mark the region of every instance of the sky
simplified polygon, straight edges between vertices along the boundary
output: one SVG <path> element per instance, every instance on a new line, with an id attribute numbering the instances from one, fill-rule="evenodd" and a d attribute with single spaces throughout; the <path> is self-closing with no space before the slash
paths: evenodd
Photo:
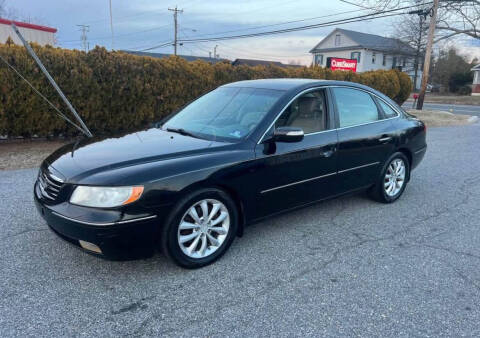
<path id="1" fill-rule="evenodd" d="M 98 45 L 119 50 L 141 50 L 174 40 L 173 12 L 167 9 L 177 7 L 184 10 L 178 14 L 178 39 L 242 34 L 294 27 L 340 19 L 361 15 L 370 11 L 336 0 L 221 0 L 162 0 L 112 0 L 113 29 L 114 33 L 113 46 L 110 25 L 109 0 L 5 0 L 6 6 L 21 18 L 34 23 L 46 25 L 57 28 L 57 42 L 59 47 L 82 49 L 80 28 L 76 25 L 89 25 L 87 36 L 90 48 Z M 312 60 L 309 50 L 336 27 L 326 27 L 277 35 L 224 41 L 187 44 L 178 47 L 178 54 L 202 56 L 209 56 L 216 45 L 219 56 L 226 59 L 245 58 L 278 61 L 285 63 L 310 64 Z M 337 27 L 386 36 L 393 36 L 395 19 L 391 18 L 380 19 L 342 25 Z M 459 50 L 470 55 L 480 55 L 480 46 L 466 42 L 454 42 Z M 149 51 L 164 53 L 173 53 L 173 45 Z M 284 24 L 296 20 L 305 20 L 300 22 Z"/>

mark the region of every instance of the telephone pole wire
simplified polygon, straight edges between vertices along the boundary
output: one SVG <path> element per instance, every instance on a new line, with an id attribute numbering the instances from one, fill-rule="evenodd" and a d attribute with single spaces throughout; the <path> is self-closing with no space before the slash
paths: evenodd
<path id="1" fill-rule="evenodd" d="M 178 22 L 177 17 L 178 13 L 183 13 L 183 9 L 181 10 L 178 9 L 176 5 L 175 8 L 168 8 L 169 11 L 173 11 L 174 12 L 173 17 L 174 15 L 174 55 L 177 55 L 177 38 Z"/>
<path id="2" fill-rule="evenodd" d="M 422 110 L 425 96 L 428 79 L 433 42 L 435 31 L 436 22 L 438 6 L 439 4 L 439 0 L 434 0 L 433 6 L 431 10 L 431 15 L 429 27 L 427 43 L 425 55 L 424 66 L 422 76 L 421 88 L 418 99 L 416 109 Z"/>
<path id="3" fill-rule="evenodd" d="M 88 50 L 87 33 L 88 31 L 89 33 L 89 25 L 85 25 L 79 24 L 78 27 L 80 27 L 80 31 L 82 32 L 81 37 L 82 45 L 85 52 L 89 51 Z"/>

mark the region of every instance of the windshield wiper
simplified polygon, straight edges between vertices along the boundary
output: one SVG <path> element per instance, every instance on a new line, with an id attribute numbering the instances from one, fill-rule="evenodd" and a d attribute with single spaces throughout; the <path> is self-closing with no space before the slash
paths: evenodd
<path id="1" fill-rule="evenodd" d="M 170 132 L 173 132 L 178 133 L 185 136 L 188 136 L 196 138 L 200 138 L 200 137 L 192 133 L 187 131 L 182 128 L 177 128 L 167 127 L 166 130 Z"/>

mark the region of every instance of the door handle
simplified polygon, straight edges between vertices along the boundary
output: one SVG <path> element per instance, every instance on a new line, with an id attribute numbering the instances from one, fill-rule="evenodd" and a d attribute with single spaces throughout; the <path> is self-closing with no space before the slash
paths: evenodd
<path id="1" fill-rule="evenodd" d="M 390 136 L 385 136 L 387 137 L 383 137 L 379 138 L 379 141 L 382 142 L 387 142 L 391 140 L 393 138 Z"/>

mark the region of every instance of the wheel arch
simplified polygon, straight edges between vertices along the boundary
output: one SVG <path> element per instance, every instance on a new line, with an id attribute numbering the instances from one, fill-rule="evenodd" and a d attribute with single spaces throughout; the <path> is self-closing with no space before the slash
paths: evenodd
<path id="1" fill-rule="evenodd" d="M 200 189 L 211 188 L 220 190 L 227 194 L 231 198 L 235 204 L 237 208 L 238 214 L 238 218 L 237 236 L 242 237 L 246 223 L 246 219 L 244 207 L 244 204 L 240 196 L 235 189 L 225 184 L 217 182 L 212 182 L 208 180 L 204 180 L 199 182 L 196 182 L 185 188 L 180 192 L 182 197 L 179 200 L 190 193 Z"/>
<path id="2" fill-rule="evenodd" d="M 412 169 L 413 155 L 411 151 L 407 148 L 406 147 L 402 147 L 396 150 L 401 153 L 402 153 L 407 157 L 409 166 L 407 181 L 411 180 L 410 179 L 411 169 Z"/>

